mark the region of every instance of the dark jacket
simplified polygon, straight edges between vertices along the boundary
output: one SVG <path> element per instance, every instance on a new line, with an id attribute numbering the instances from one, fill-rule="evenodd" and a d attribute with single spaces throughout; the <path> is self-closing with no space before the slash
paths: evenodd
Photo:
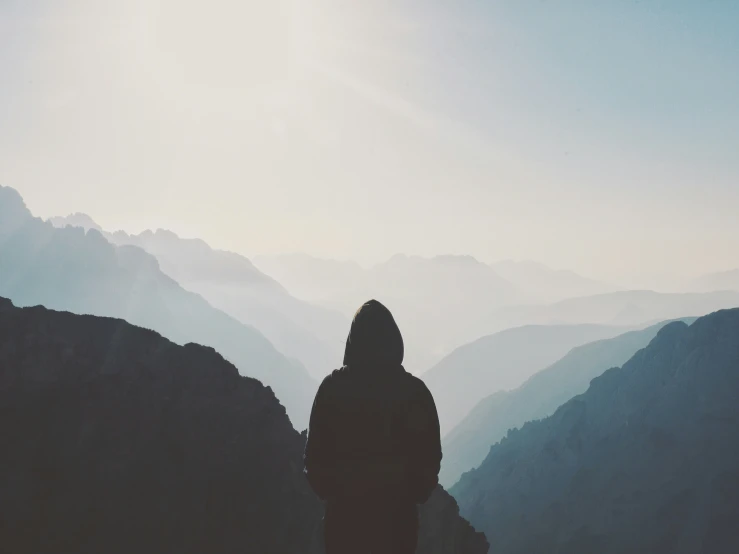
<path id="1" fill-rule="evenodd" d="M 438 483 L 441 454 L 439 422 L 433 398 L 423 382 L 404 370 L 402 364 L 404 348 L 401 334 L 390 312 L 376 300 L 363 305 L 354 317 L 345 350 L 344 366 L 324 379 L 314 401 L 304 459 L 306 475 L 314 491 L 323 499 L 346 499 L 390 496 L 400 501 L 424 503 Z"/>

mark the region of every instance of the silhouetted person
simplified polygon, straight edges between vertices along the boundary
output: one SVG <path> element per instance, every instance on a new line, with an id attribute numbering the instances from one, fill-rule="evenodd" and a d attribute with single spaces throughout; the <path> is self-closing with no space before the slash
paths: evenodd
<path id="1" fill-rule="evenodd" d="M 402 365 L 404 350 L 402 336 L 389 310 L 379 302 L 373 300 L 364 304 L 355 314 L 347 341 L 343 367 L 326 377 L 320 386 L 313 405 L 305 454 L 305 472 L 312 488 L 326 503 L 324 534 L 327 554 L 413 554 L 416 548 L 418 528 L 417 504 L 425 502 L 437 485 L 441 459 L 440 430 L 435 404 L 429 391 L 422 381 L 406 372 Z"/>

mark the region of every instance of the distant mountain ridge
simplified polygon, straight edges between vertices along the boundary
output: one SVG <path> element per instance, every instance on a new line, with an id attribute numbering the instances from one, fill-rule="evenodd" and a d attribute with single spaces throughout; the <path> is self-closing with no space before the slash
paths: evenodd
<path id="1" fill-rule="evenodd" d="M 619 287 L 584 277 L 570 270 L 554 270 L 540 263 L 531 261 L 521 261 L 505 260 L 490 264 L 494 271 L 517 286 L 522 292 L 528 303 L 549 303 L 575 297 L 589 296 L 617 291 Z"/>
<path id="2" fill-rule="evenodd" d="M 4 448 L 0 463 L 0 549 L 16 554 L 99 553 L 210 553 L 319 554 L 322 505 L 309 488 L 301 470 L 305 435 L 296 433 L 271 390 L 255 380 L 239 376 L 237 369 L 210 348 L 192 344 L 179 346 L 150 331 L 133 326 L 121 320 L 50 311 L 42 307 L 17 308 L 8 300 L 0 297 L 0 431 Z M 439 487 L 422 509 L 418 554 L 486 554 L 487 540 L 459 516 L 457 504 Z"/>
<path id="3" fill-rule="evenodd" d="M 664 293 L 647 290 L 628 290 L 582 297 L 572 298 L 545 305 L 509 306 L 493 310 L 487 315 L 485 326 L 490 333 L 516 326 L 528 324 L 553 325 L 587 323 L 593 324 L 630 326 L 654 324 L 660 321 L 679 318 L 689 314 L 693 316 L 701 316 L 722 309 L 739 307 L 739 291 L 724 291 L 701 293 Z"/>
<path id="4" fill-rule="evenodd" d="M 522 385 L 514 390 L 497 392 L 481 400 L 460 423 L 445 436 L 443 442 L 444 459 L 439 481 L 446 487 L 452 486 L 464 472 L 479 467 L 492 446 L 501 440 L 511 428 L 519 428 L 527 422 L 549 416 L 561 405 L 574 396 L 585 392 L 591 380 L 612 367 L 620 367 L 642 348 L 646 347 L 668 321 L 644 329 L 632 331 L 575 347 L 559 360 L 531 377 Z M 684 321 L 692 322 L 694 317 Z"/>
<path id="5" fill-rule="evenodd" d="M 59 229 L 32 216 L 17 191 L 0 186 L 0 293 L 20 306 L 44 305 L 50 308 L 97 315 L 118 317 L 159 332 L 177 343 L 195 342 L 215 347 L 245 374 L 259 379 L 273 388 L 298 428 L 305 427 L 317 384 L 297 361 L 285 359 L 261 333 L 214 308 L 199 295 L 185 290 L 160 270 L 157 260 L 142 249 L 132 246 L 115 247 L 97 231 L 71 227 Z"/>
<path id="6" fill-rule="evenodd" d="M 295 253 L 270 256 L 255 256 L 252 261 L 260 270 L 274 278 L 283 285 L 293 294 L 299 298 L 335 309 L 344 308 L 339 302 L 335 304 L 333 300 L 335 296 L 344 297 L 347 291 L 351 291 L 365 270 L 357 262 L 338 260 L 333 260 L 317 258 L 306 254 Z"/>
<path id="7" fill-rule="evenodd" d="M 119 246 L 131 245 L 139 247 L 156 257 L 163 272 L 173 278 L 186 289 L 201 295 L 214 306 L 242 322 L 257 328 L 284 354 L 303 363 L 313 376 L 318 379 L 340 366 L 344 339 L 350 322 L 340 314 L 318 307 L 292 297 L 282 285 L 261 271 L 246 257 L 230 252 L 213 249 L 201 239 L 185 239 L 170 231 L 159 229 L 155 231 L 147 230 L 135 236 L 121 231 L 103 234 L 110 242 Z M 57 226 L 74 225 L 81 220 L 98 227 L 89 216 L 77 217 L 71 220 L 56 218 Z"/>
<path id="8" fill-rule="evenodd" d="M 542 326 L 533 325 L 514 328 L 481 338 L 458 348 L 421 376 L 435 397 L 443 434 L 451 430 L 467 415 L 480 400 L 493 393 L 516 388 L 533 374 L 559 359 L 573 348 L 595 340 L 612 337 L 622 333 L 627 328 L 596 325 L 564 325 Z"/>
<path id="9" fill-rule="evenodd" d="M 355 263 L 319 259 L 304 255 L 263 256 L 255 258 L 255 265 L 282 283 L 297 296 L 340 311 L 350 318 L 362 301 L 374 296 L 390 307 L 404 331 L 408 330 L 408 369 L 418 375 L 428 370 L 460 346 L 503 330 L 528 325 L 594 324 L 625 327 L 645 326 L 690 314 L 700 316 L 719 309 L 739 306 L 739 292 L 699 294 L 661 293 L 652 291 L 622 290 L 619 286 L 592 280 L 567 270 L 554 270 L 537 262 L 525 261 L 507 261 L 485 264 L 471 256 L 442 255 L 428 258 L 398 254 L 386 261 L 365 269 Z"/>
<path id="10" fill-rule="evenodd" d="M 732 291 L 739 291 L 739 269 L 734 269 L 721 272 L 713 273 L 705 275 L 693 281 L 689 287 L 692 292 L 697 292 Z"/>
<path id="11" fill-rule="evenodd" d="M 488 266 L 469 256 L 438 256 L 430 258 L 397 254 L 386 261 L 366 269 L 353 263 L 318 259 L 303 255 L 254 258 L 256 265 L 297 294 L 299 289 L 312 296 L 308 299 L 340 311 L 350 317 L 362 303 L 371 298 L 378 299 L 390 308 L 406 338 L 406 363 L 409 371 L 419 373 L 427 369 L 458 345 L 476 337 L 474 330 L 477 320 L 494 308 L 514 301 L 518 298 L 515 286 L 503 279 Z"/>
<path id="12" fill-rule="evenodd" d="M 491 450 L 480 467 L 464 475 L 452 490 L 465 516 L 490 539 L 492 552 L 503 554 L 573 554 L 643 552 L 653 554 L 727 554 L 739 551 L 739 536 L 735 531 L 739 515 L 739 344 L 739 309 L 730 309 L 700 318 L 689 326 L 680 321 L 664 326 L 653 340 L 620 368 L 611 369 L 592 381 L 587 391 L 565 403 L 551 416 L 511 432 Z"/>
<path id="13" fill-rule="evenodd" d="M 102 233 L 103 230 L 89 215 L 79 212 L 63 217 L 53 217 L 48 220 L 51 224 L 58 228 L 62 228 L 66 226 L 80 227 L 86 230 L 92 229 Z"/>

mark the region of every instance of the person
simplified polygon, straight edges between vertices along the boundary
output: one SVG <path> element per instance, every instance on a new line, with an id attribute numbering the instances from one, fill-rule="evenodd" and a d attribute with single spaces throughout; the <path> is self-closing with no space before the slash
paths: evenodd
<path id="1" fill-rule="evenodd" d="M 411 554 L 415 553 L 418 536 L 418 504 L 426 502 L 437 485 L 442 454 L 438 416 L 432 395 L 421 380 L 405 371 L 403 365 L 404 345 L 400 331 L 390 311 L 378 301 L 371 300 L 360 307 L 353 319 L 346 344 L 343 367 L 334 371 L 323 380 L 314 400 L 304 455 L 305 474 L 313 490 L 325 502 L 324 537 L 326 554 Z"/>

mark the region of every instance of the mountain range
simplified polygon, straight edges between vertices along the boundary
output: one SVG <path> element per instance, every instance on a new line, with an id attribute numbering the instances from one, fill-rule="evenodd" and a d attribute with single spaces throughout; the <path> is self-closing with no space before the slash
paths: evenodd
<path id="1" fill-rule="evenodd" d="M 59 229 L 31 215 L 17 191 L 0 186 L 0 294 L 20 306 L 44 305 L 49 308 L 102 316 L 120 317 L 130 322 L 156 331 L 177 343 L 197 342 L 215 348 L 238 367 L 242 374 L 258 378 L 274 389 L 296 427 L 305 428 L 317 384 L 298 361 L 286 359 L 258 330 L 242 323 L 212 306 L 199 295 L 185 290 L 173 279 L 162 272 L 156 259 L 142 249 L 132 246 L 114 246 L 97 231 L 71 227 Z"/>
<path id="2" fill-rule="evenodd" d="M 554 270 L 540 263 L 531 261 L 521 261 L 505 260 L 491 264 L 492 269 L 499 275 L 515 285 L 522 294 L 527 303 L 546 304 L 574 297 L 587 296 L 618 291 L 619 287 L 584 277 L 570 270 Z"/>
<path id="3" fill-rule="evenodd" d="M 727 271 L 712 273 L 702 276 L 690 283 L 689 287 L 692 292 L 730 291 L 739 291 L 739 268 Z"/>
<path id="4" fill-rule="evenodd" d="M 133 326 L 122 320 L 57 312 L 42 307 L 16 308 L 8 299 L 0 298 L 0 432 L 4 448 L 0 463 L 0 548 L 18 554 L 166 552 L 203 553 L 257 552 L 267 554 L 319 554 L 322 505 L 310 490 L 301 470 L 305 435 L 295 431 L 273 392 L 256 380 L 240 376 L 236 368 L 212 349 L 193 344 L 179 346 L 151 331 Z M 486 554 L 487 540 L 459 516 L 458 508 L 451 496 L 439 487 L 421 511 L 419 554 Z"/>
<path id="5" fill-rule="evenodd" d="M 520 325 L 535 324 L 550 325 L 587 323 L 607 325 L 619 325 L 628 326 L 645 325 L 686 316 L 699 316 L 706 315 L 720 309 L 739 307 L 739 291 L 720 291 L 700 293 L 664 293 L 647 290 L 631 290 L 572 298 L 550 304 L 542 305 L 509 306 L 492 310 L 483 325 L 490 333 Z"/>
<path id="6" fill-rule="evenodd" d="M 739 292 L 707 290 L 699 293 L 666 293 L 636 290 L 620 290 L 619 286 L 592 280 L 567 270 L 555 270 L 532 261 L 503 261 L 487 265 L 470 256 L 437 256 L 429 258 L 399 254 L 366 269 L 353 262 L 321 259 L 301 254 L 273 256 L 258 256 L 254 258 L 255 265 L 277 280 L 299 298 L 339 311 L 350 318 L 361 303 L 370 298 L 376 298 L 390 307 L 407 339 L 407 367 L 417 375 L 427 371 L 458 347 L 503 330 L 528 325 L 592 324 L 627 327 L 644 326 L 689 315 L 701 316 L 719 309 L 739 306 Z"/>
<path id="7" fill-rule="evenodd" d="M 615 336 L 625 331 L 623 327 L 595 325 L 558 325 L 544 326 L 533 325 L 509 329 L 483 338 L 458 348 L 421 376 L 434 396 L 439 413 L 442 432 L 446 433 L 457 425 L 480 400 L 493 393 L 516 388 L 533 374 L 559 359 L 574 347 L 596 340 Z"/>
<path id="8" fill-rule="evenodd" d="M 531 377 L 522 385 L 514 390 L 497 392 L 481 400 L 458 425 L 445 436 L 443 442 L 444 458 L 439 480 L 446 486 L 454 485 L 464 471 L 476 468 L 483 461 L 491 446 L 503 439 L 509 429 L 519 428 L 527 422 L 547 417 L 568 400 L 586 390 L 591 380 L 612 367 L 620 367 L 639 350 L 647 346 L 661 328 L 668 323 L 664 322 L 641 330 L 631 331 L 614 337 L 595 341 L 574 348 L 559 360 Z"/>
<path id="9" fill-rule="evenodd" d="M 613 368 L 592 380 L 586 392 L 569 400 L 546 419 L 525 424 L 492 447 L 483 464 L 464 475 L 452 490 L 463 514 L 477 528 L 485 531 L 493 552 L 504 554 L 567 554 L 640 552 L 655 554 L 727 554 L 739 551 L 736 523 L 739 519 L 739 371 L 739 309 L 720 311 L 698 319 L 690 326 L 680 321 L 665 325 L 651 342 L 620 368 Z"/>
<path id="10" fill-rule="evenodd" d="M 274 256 L 258 256 L 253 259 L 258 267 L 282 283 L 298 297 L 338 310 L 350 317 L 367 298 L 376 298 L 390 307 L 407 337 L 409 370 L 417 374 L 427 370 L 457 347 L 485 335 L 486 322 L 491 313 L 503 307 L 543 298 L 564 298 L 571 294 L 613 290 L 608 286 L 581 277 L 571 272 L 558 272 L 536 263 L 506 262 L 491 266 L 481 262 L 471 256 L 443 255 L 429 258 L 399 254 L 386 261 L 365 269 L 353 262 L 320 259 L 301 254 Z M 506 278 L 504 271 L 513 278 Z"/>
<path id="11" fill-rule="evenodd" d="M 199 294 L 215 307 L 244 323 L 255 327 L 267 337 L 281 353 L 302 363 L 315 378 L 321 378 L 341 364 L 344 336 L 349 326 L 348 319 L 337 312 L 316 306 L 294 297 L 279 283 L 256 268 L 248 258 L 231 252 L 213 249 L 201 239 L 185 239 L 168 230 L 146 231 L 134 236 L 121 231 L 106 233 L 86 214 L 74 214 L 64 218 L 60 217 L 49 219 L 56 227 L 77 226 L 101 231 L 107 240 L 118 246 L 136 246 L 155 256 L 162 271 L 188 290 Z"/>

